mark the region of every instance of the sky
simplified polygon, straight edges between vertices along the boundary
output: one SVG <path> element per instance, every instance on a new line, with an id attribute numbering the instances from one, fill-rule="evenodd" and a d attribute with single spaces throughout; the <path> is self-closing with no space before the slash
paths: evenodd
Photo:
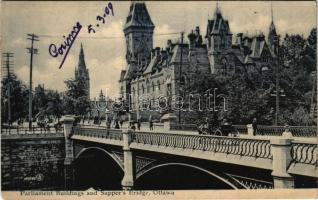
<path id="1" fill-rule="evenodd" d="M 131 2 L 127 1 L 112 1 L 115 16 L 108 16 L 105 23 L 95 29 L 96 34 L 88 34 L 87 28 L 88 24 L 96 24 L 96 16 L 102 14 L 109 1 L 102 1 L 38 2 L 2 2 L 2 31 L 1 35 L 2 51 L 14 53 L 14 73 L 28 85 L 29 75 L 30 55 L 25 48 L 30 47 L 30 40 L 27 40 L 27 33 L 33 33 L 39 36 L 39 42 L 35 42 L 35 48 L 39 48 L 39 54 L 34 56 L 33 67 L 33 85 L 44 84 L 45 88 L 61 91 L 66 91 L 64 80 L 74 78 L 74 72 L 78 62 L 78 58 L 81 42 L 83 45 L 86 64 L 90 74 L 91 98 L 97 97 L 100 90 L 107 91 L 107 95 L 113 98 L 119 95 L 119 85 L 118 81 L 121 69 L 125 69 L 125 42 L 123 30 L 124 23 L 127 16 Z M 212 18 L 216 5 L 216 1 L 184 1 L 145 2 L 152 20 L 156 26 L 154 32 L 154 46 L 165 47 L 167 39 L 176 40 L 180 38 L 180 34 L 183 30 L 186 35 L 198 25 L 203 36 L 205 35 L 207 20 Z M 263 32 L 266 36 L 271 20 L 271 1 L 250 1 L 244 2 L 218 1 L 223 17 L 228 20 L 233 35 L 240 32 L 251 34 Z M 307 37 L 311 29 L 316 26 L 316 5 L 315 1 L 307 2 L 282 2 L 272 2 L 274 20 L 278 33 L 283 36 L 287 33 L 292 34 L 302 34 Z M 70 50 L 63 67 L 59 69 L 62 57 L 52 57 L 48 51 L 50 43 L 58 46 L 64 42 L 63 36 L 69 34 L 76 22 L 80 22 L 83 27 Z"/>

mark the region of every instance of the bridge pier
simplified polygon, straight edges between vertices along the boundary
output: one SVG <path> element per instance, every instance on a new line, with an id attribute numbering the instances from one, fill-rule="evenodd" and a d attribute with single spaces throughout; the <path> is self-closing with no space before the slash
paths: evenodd
<path id="1" fill-rule="evenodd" d="M 71 189 L 73 184 L 74 172 L 72 164 L 74 159 L 73 145 L 73 141 L 70 138 L 72 130 L 74 120 L 75 120 L 74 116 L 70 115 L 65 115 L 67 116 L 63 116 L 63 117 L 61 120 L 64 125 L 65 148 L 65 152 L 64 169 L 64 188 L 67 189 Z"/>
<path id="2" fill-rule="evenodd" d="M 271 144 L 273 159 L 273 171 L 271 175 L 273 176 L 274 182 L 274 187 L 275 189 L 280 188 L 294 188 L 294 178 L 287 171 L 292 159 L 290 154 L 291 150 L 291 139 L 283 138 L 278 138 L 280 139 L 275 139 L 271 140 Z"/>
<path id="3" fill-rule="evenodd" d="M 132 130 L 130 129 L 125 129 L 127 130 L 123 130 L 123 139 L 124 163 L 124 176 L 122 182 L 121 181 L 123 190 L 132 190 L 134 186 L 135 176 L 135 159 L 133 153 L 130 148 L 129 145 L 131 141 L 131 134 Z"/>

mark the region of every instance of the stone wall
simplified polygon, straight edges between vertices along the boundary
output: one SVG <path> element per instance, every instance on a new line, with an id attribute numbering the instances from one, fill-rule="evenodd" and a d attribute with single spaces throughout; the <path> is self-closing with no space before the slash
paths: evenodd
<path id="1" fill-rule="evenodd" d="M 65 146 L 64 137 L 62 136 L 54 136 L 27 138 L 6 138 L 1 140 L 1 164 L 2 190 L 22 190 L 37 189 L 46 190 L 63 189 L 64 185 L 64 173 L 63 164 L 65 156 Z"/>

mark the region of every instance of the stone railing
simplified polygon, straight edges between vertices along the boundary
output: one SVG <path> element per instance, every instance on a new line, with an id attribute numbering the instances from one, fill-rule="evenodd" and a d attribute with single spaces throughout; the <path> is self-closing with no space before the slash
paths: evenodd
<path id="1" fill-rule="evenodd" d="M 317 135 L 317 127 L 315 126 L 289 126 L 289 130 L 295 138 L 296 137 L 316 137 Z M 275 136 L 281 136 L 283 132 L 284 132 L 286 127 L 284 126 L 274 126 L 258 125 L 256 135 Z M 172 124 L 171 127 L 172 130 L 181 130 L 196 131 L 197 129 L 197 125 L 195 124 Z M 247 125 L 233 125 L 234 130 L 238 132 L 240 134 L 248 134 L 248 130 Z"/>
<path id="2" fill-rule="evenodd" d="M 100 127 L 96 128 L 97 127 L 80 126 L 77 126 L 73 127 L 73 135 L 77 135 L 91 137 L 103 138 L 117 140 L 123 140 L 122 130 L 116 129 L 108 129 L 104 127 Z"/>
<path id="3" fill-rule="evenodd" d="M 317 135 L 317 127 L 313 126 L 288 126 L 289 130 L 295 138 L 296 137 L 316 137 Z M 284 126 L 269 126 L 259 125 L 256 133 L 258 135 L 277 136 L 281 136 L 284 131 L 285 131 L 286 127 Z"/>
<path id="4" fill-rule="evenodd" d="M 171 126 L 171 130 L 184 130 L 193 131 L 197 131 L 197 125 L 195 124 L 172 124 Z"/>
<path id="5" fill-rule="evenodd" d="M 44 134 L 63 133 L 63 127 L 62 127 L 55 129 L 54 127 L 50 127 L 46 128 L 36 126 L 32 126 L 32 127 L 30 130 L 28 127 L 24 127 L 14 126 L 12 127 L 2 127 L 1 130 L 1 134 L 4 135 L 9 135 L 32 134 Z"/>
<path id="6" fill-rule="evenodd" d="M 297 142 L 293 142 L 291 148 L 291 152 L 292 162 L 295 163 L 300 163 L 304 164 L 317 165 L 318 148 L 317 144 L 307 143 L 301 142 L 303 143 Z"/>
<path id="7" fill-rule="evenodd" d="M 247 139 L 232 137 L 205 136 L 197 135 L 186 135 L 162 133 L 134 132 L 132 135 L 132 142 L 146 144 L 171 147 L 178 148 L 199 150 L 215 152 L 220 153 L 232 154 L 250 157 L 272 159 L 270 144 L 270 140 L 251 139 Z"/>
<path id="8" fill-rule="evenodd" d="M 233 128 L 240 134 L 247 134 L 248 132 L 247 126 L 245 125 L 233 125 Z"/>

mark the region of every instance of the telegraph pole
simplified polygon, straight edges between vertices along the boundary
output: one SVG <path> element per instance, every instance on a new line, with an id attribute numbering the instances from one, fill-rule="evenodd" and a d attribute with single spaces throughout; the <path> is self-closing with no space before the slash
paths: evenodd
<path id="1" fill-rule="evenodd" d="M 181 46 L 180 44 L 181 52 L 180 59 L 179 74 L 179 93 L 181 93 L 181 84 L 182 68 L 182 62 L 183 48 L 183 44 L 184 32 L 181 32 Z M 179 108 L 178 117 L 178 121 L 180 125 L 181 123 L 181 111 Z"/>
<path id="2" fill-rule="evenodd" d="M 30 53 L 30 66 L 29 89 L 29 127 L 30 131 L 32 127 L 32 77 L 33 59 L 33 54 L 37 54 L 39 50 L 33 47 L 34 43 L 34 41 L 39 41 L 38 38 L 38 36 L 34 34 L 27 34 L 28 36 L 27 40 L 31 40 L 31 47 L 26 49 L 30 50 L 27 52 Z"/>
<path id="3" fill-rule="evenodd" d="M 7 92 L 8 98 L 7 97 L 8 111 L 8 125 L 12 124 L 11 123 L 11 90 L 12 86 L 11 77 L 11 70 L 10 70 L 12 65 L 13 65 L 12 61 L 10 61 L 10 58 L 14 57 L 13 53 L 7 52 L 5 53 L 3 53 L 3 55 L 6 59 L 4 64 L 5 64 L 7 72 L 7 76 L 8 84 Z"/>
<path id="4" fill-rule="evenodd" d="M 279 36 L 276 36 L 275 39 L 275 43 L 274 50 L 277 57 L 276 60 L 277 64 L 276 65 L 276 95 L 275 93 L 276 99 L 276 108 L 275 119 L 275 123 L 276 127 L 278 125 L 279 111 L 279 104 L 280 98 L 279 100 L 281 89 L 280 91 L 279 78 L 279 70 L 280 66 L 279 55 Z"/>

